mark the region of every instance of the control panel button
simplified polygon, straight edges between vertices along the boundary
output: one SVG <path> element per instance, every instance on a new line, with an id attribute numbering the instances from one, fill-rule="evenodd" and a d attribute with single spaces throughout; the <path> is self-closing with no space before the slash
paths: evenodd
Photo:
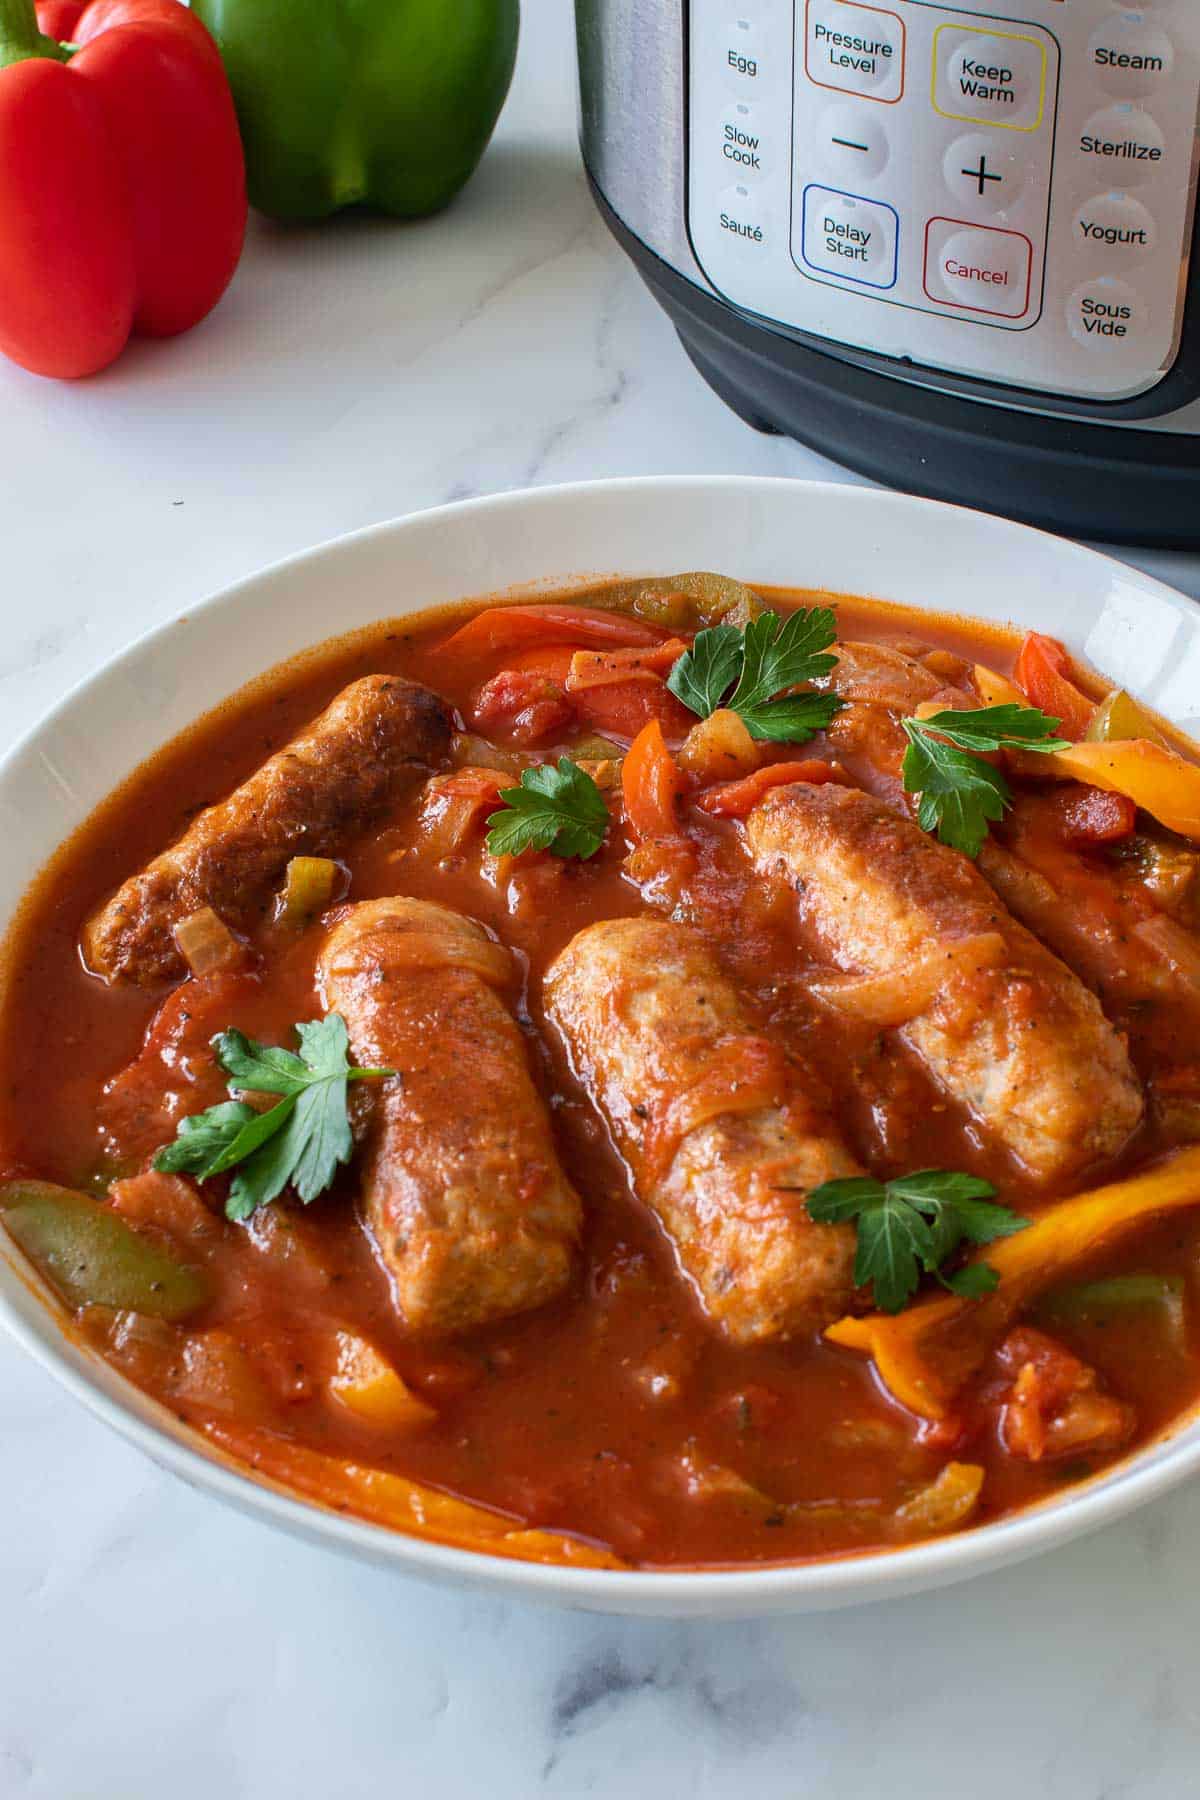
<path id="1" fill-rule="evenodd" d="M 1084 204 L 1075 215 L 1074 230 L 1076 241 L 1109 254 L 1110 261 L 1116 263 L 1147 254 L 1157 243 L 1157 230 L 1153 216 L 1141 202 L 1127 194 L 1110 192 L 1095 197 Z"/>
<path id="2" fill-rule="evenodd" d="M 1167 31 L 1139 10 L 1114 14 L 1093 32 L 1087 47 L 1087 58 L 1096 82 L 1112 94 L 1131 97 L 1143 96 L 1165 89 L 1174 64 L 1174 48 Z"/>
<path id="3" fill-rule="evenodd" d="M 721 191 L 717 197 L 717 217 L 720 229 L 732 239 L 752 250 L 764 250 L 771 241 L 769 214 L 745 184 L 737 183 Z"/>
<path id="4" fill-rule="evenodd" d="M 757 111 L 746 102 L 730 102 L 720 121 L 718 141 L 720 154 L 730 173 L 742 180 L 753 180 L 770 168 L 771 161 L 765 137 L 760 128 Z"/>
<path id="5" fill-rule="evenodd" d="M 1031 241 L 1022 234 L 990 227 L 973 227 L 960 220 L 936 218 L 928 223 L 926 239 L 925 291 L 931 299 L 975 312 L 1015 319 L 1029 311 L 1033 249 Z"/>
<path id="6" fill-rule="evenodd" d="M 934 108 L 945 117 L 970 121 L 984 121 L 1008 130 L 1034 132 L 1041 126 L 1045 109 L 1047 70 L 1046 49 L 1040 40 L 1008 32 L 976 32 L 959 26 L 943 25 L 934 34 Z"/>
<path id="7" fill-rule="evenodd" d="M 958 204 L 973 213 L 1001 214 L 1016 202 L 1025 184 L 1028 164 L 1017 139 L 1009 135 L 974 133 L 957 138 L 949 147 L 943 159 L 943 179 Z"/>
<path id="8" fill-rule="evenodd" d="M 814 141 L 818 157 L 825 173 L 843 182 L 853 192 L 857 182 L 876 178 L 887 165 L 890 154 L 888 138 L 879 114 L 849 103 L 837 102 L 826 108 L 817 122 Z"/>
<path id="9" fill-rule="evenodd" d="M 1114 356 L 1134 348 L 1147 323 L 1148 313 L 1144 300 L 1132 286 L 1116 278 L 1104 276 L 1083 284 L 1074 291 L 1067 304 L 1067 323 L 1071 336 L 1079 343 Z"/>
<path id="10" fill-rule="evenodd" d="M 730 20 L 718 39 L 720 62 L 725 79 L 735 93 L 752 93 L 759 90 L 768 71 L 771 46 L 764 28 L 752 17 L 739 15 Z"/>
<path id="11" fill-rule="evenodd" d="M 824 87 L 855 93 L 889 105 L 899 100 L 904 92 L 906 35 L 904 22 L 897 14 L 882 8 L 860 4 L 858 0 L 808 0 L 806 16 L 805 65 L 809 80 Z"/>
<path id="12" fill-rule="evenodd" d="M 897 277 L 899 224 L 898 214 L 890 205 L 812 183 L 804 190 L 802 244 L 804 261 L 811 269 L 884 290 L 894 286 Z"/>
<path id="13" fill-rule="evenodd" d="M 1156 122 L 1147 112 L 1128 103 L 1122 103 L 1098 112 L 1088 119 L 1080 135 L 1080 152 L 1103 170 L 1107 178 L 1123 187 L 1138 185 L 1162 167 L 1166 154 L 1165 136 Z"/>

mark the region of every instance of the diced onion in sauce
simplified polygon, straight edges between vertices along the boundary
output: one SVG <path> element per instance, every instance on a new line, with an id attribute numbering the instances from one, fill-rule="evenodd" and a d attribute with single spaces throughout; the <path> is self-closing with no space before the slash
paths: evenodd
<path id="1" fill-rule="evenodd" d="M 211 907 L 205 906 L 177 923 L 174 929 L 174 938 L 178 949 L 193 976 L 202 976 L 215 971 L 240 967 L 245 963 L 245 946 Z"/>

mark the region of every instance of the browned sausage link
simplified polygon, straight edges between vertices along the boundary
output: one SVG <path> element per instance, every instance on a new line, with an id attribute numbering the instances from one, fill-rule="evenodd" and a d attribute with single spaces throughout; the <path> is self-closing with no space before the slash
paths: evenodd
<path id="1" fill-rule="evenodd" d="M 317 970 L 328 1006 L 344 1015 L 358 1062 L 396 1069 L 400 1074 L 373 1091 L 363 1170 L 364 1211 L 405 1321 L 415 1330 L 435 1334 L 463 1331 L 543 1304 L 567 1283 L 581 1219 L 580 1201 L 559 1166 L 544 1105 L 533 1084 L 521 1034 L 497 989 L 511 977 L 510 955 L 471 920 L 433 903 L 393 897 L 356 904 L 329 934 Z"/>
<path id="2" fill-rule="evenodd" d="M 806 1194 L 823 1181 L 861 1171 L 808 1099 L 800 1067 L 752 1032 L 739 997 L 703 940 L 686 926 L 646 918 L 599 922 L 581 931 L 552 964 L 545 982 L 550 1014 L 570 1046 L 575 1067 L 631 1169 L 639 1196 L 658 1214 L 710 1318 L 736 1343 L 783 1337 L 823 1325 L 843 1310 L 852 1288 L 853 1236 L 846 1228 L 813 1224 L 805 1209 Z"/>
<path id="3" fill-rule="evenodd" d="M 83 947 L 88 968 L 109 980 L 148 985 L 180 977 L 187 971 L 172 936 L 175 925 L 204 905 L 212 907 L 231 927 L 244 928 L 260 915 L 291 856 L 330 854 L 418 784 L 447 751 L 453 725 L 449 707 L 426 688 L 396 676 L 371 675 L 350 684 L 306 730 L 275 755 L 229 797 L 199 814 L 181 838 L 127 883 L 84 928 Z"/>
<path id="4" fill-rule="evenodd" d="M 1007 952 L 994 967 L 969 962 L 946 981 L 933 1003 L 905 1026 L 902 1034 L 950 1096 L 964 1105 L 1034 1176 L 1054 1180 L 1119 1151 L 1142 1117 L 1142 1097 L 1122 1040 L 1079 979 L 1008 913 L 972 863 L 865 793 L 837 786 L 795 785 L 772 792 L 747 820 L 747 843 L 760 871 L 782 875 L 796 891 L 799 923 L 816 949 L 842 968 L 873 976 L 905 973 L 937 946 L 999 933 Z"/>

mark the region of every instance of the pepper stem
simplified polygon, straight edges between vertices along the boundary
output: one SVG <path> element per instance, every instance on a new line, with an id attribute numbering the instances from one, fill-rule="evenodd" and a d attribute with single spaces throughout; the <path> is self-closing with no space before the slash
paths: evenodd
<path id="1" fill-rule="evenodd" d="M 0 0 L 0 67 L 35 58 L 46 58 L 58 61 L 67 61 L 70 52 L 39 29 L 33 0 Z"/>

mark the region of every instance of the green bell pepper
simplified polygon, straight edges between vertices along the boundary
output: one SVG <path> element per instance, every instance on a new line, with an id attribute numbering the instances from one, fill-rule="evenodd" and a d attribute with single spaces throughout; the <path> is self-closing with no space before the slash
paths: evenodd
<path id="1" fill-rule="evenodd" d="M 182 1319 L 205 1303 L 210 1286 L 203 1272 L 178 1262 L 147 1237 L 133 1229 L 109 1207 L 87 1195 L 42 1181 L 24 1180 L 0 1184 L 0 1219 L 12 1238 L 72 1309 L 95 1303 L 170 1320 Z"/>
<path id="2" fill-rule="evenodd" d="M 250 200 L 260 211 L 283 221 L 316 221 L 352 205 L 406 217 L 426 215 L 446 206 L 471 175 L 488 144 L 510 85 L 518 38 L 519 0 L 193 0 L 192 8 L 214 35 L 224 59 L 243 135 Z"/>

